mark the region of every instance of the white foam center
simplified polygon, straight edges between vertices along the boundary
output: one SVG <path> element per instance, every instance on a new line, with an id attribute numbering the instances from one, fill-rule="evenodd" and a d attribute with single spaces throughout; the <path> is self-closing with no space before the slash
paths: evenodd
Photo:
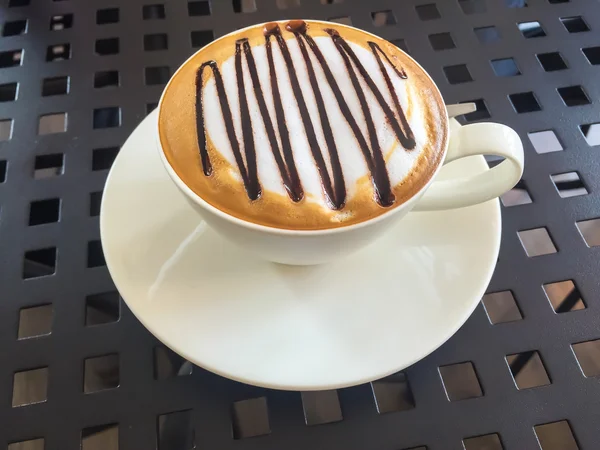
<path id="1" fill-rule="evenodd" d="M 427 140 L 424 119 L 422 97 L 413 91 L 410 78 L 401 79 L 383 57 L 384 64 L 415 136 L 416 147 L 408 152 L 402 148 L 374 96 L 360 75 L 356 72 L 370 107 L 378 138 L 387 161 L 387 168 L 392 186 L 398 184 L 408 175 L 422 151 Z M 287 69 L 278 45 L 273 39 L 272 47 L 278 82 L 293 153 L 303 189 L 308 200 L 328 208 L 320 177 L 309 144 L 296 99 L 293 93 Z M 324 102 L 343 170 L 348 201 L 355 194 L 358 180 L 368 174 L 367 164 L 353 132 L 341 112 L 337 101 L 314 54 L 308 50 Z M 278 168 L 276 164 L 256 98 L 245 58 L 242 57 L 245 89 L 255 141 L 258 174 L 262 189 L 287 195 Z M 206 131 L 216 148 L 235 170 L 234 176 L 241 179 L 226 131 L 214 78 L 212 77 L 204 86 L 203 95 Z M 329 66 L 346 101 L 367 142 L 369 142 L 366 123 L 354 88 L 343 59 L 330 37 L 316 37 L 315 40 Z M 288 39 L 287 44 L 293 60 L 296 73 L 321 150 L 329 167 L 328 151 L 314 93 L 310 83 L 307 67 L 296 39 Z M 235 66 L 235 57 L 231 56 L 220 67 L 240 148 L 244 156 L 244 149 Z M 252 48 L 262 89 L 279 144 L 281 144 L 275 113 L 266 48 L 264 44 Z M 379 89 L 391 109 L 395 113 L 392 98 L 373 52 L 349 41 L 351 47 Z M 407 111 L 409 95 L 412 103 Z"/>

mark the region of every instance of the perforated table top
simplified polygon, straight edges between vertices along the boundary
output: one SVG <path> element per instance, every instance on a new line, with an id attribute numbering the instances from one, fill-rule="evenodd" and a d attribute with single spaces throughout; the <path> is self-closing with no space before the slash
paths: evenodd
<path id="1" fill-rule="evenodd" d="M 170 0 L 0 0 L 0 450 L 137 449 L 409 449 L 598 449 L 600 436 L 600 291 L 598 279 L 600 255 L 600 3 L 595 0 L 222 0 L 202 1 Z M 499 264 L 483 303 L 450 342 L 416 365 L 387 379 L 349 389 L 316 393 L 276 392 L 235 383 L 194 367 L 160 345 L 137 321 L 119 297 L 107 271 L 99 240 L 99 205 L 106 176 L 122 142 L 147 113 L 153 109 L 170 74 L 195 49 L 232 30 L 258 22 L 291 17 L 326 19 L 354 25 L 387 38 L 416 58 L 434 78 L 448 103 L 475 101 L 479 109 L 464 120 L 494 120 L 516 128 L 525 145 L 526 167 L 522 183 L 502 198 L 503 232 Z"/>

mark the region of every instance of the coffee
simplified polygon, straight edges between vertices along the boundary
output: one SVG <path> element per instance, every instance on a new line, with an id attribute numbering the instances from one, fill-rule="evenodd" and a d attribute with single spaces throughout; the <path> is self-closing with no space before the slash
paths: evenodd
<path id="1" fill-rule="evenodd" d="M 390 43 L 360 30 L 331 23 L 295 20 L 268 23 L 244 29 L 221 38 L 199 51 L 178 70 L 166 88 L 159 111 L 159 136 L 166 158 L 173 169 L 186 185 L 209 204 L 237 218 L 272 227 L 303 230 L 332 228 L 362 222 L 384 213 L 412 197 L 430 180 L 441 162 L 448 134 L 445 108 L 439 92 L 426 73 L 410 58 Z"/>

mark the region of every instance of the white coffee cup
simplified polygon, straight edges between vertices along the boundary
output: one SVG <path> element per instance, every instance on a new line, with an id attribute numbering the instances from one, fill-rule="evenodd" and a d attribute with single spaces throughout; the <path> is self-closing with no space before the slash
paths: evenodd
<path id="1" fill-rule="evenodd" d="M 266 226 L 236 218 L 211 205 L 187 186 L 169 163 L 156 132 L 156 139 L 161 159 L 170 177 L 202 219 L 222 236 L 266 259 L 275 262 L 294 265 L 308 265 L 324 263 L 343 257 L 363 247 L 380 237 L 398 221 L 413 209 L 421 211 L 450 209 L 474 205 L 498 197 L 512 188 L 520 180 L 523 170 L 523 146 L 517 133 L 507 126 L 494 123 L 480 123 L 462 126 L 452 118 L 449 122 L 450 133 L 444 151 L 444 156 L 427 184 L 405 202 L 374 218 L 355 224 L 323 230 L 305 230 L 283 229 Z M 457 159 L 476 155 L 491 155 L 506 158 L 503 162 L 486 172 L 478 173 L 466 178 L 452 180 L 434 181 L 443 165 Z M 448 121 L 448 113 L 444 112 L 443 120 Z M 161 108 L 165 94 L 158 103 Z"/>
<path id="2" fill-rule="evenodd" d="M 398 221 L 413 209 L 418 211 L 439 210 L 463 207 L 485 202 L 501 195 L 512 188 L 520 180 L 523 170 L 523 146 L 517 133 L 505 125 L 494 123 L 480 123 L 462 126 L 454 119 L 450 119 L 450 135 L 443 162 L 429 182 L 417 193 L 405 202 L 374 218 L 360 223 L 336 228 L 320 230 L 298 230 L 274 228 L 242 220 L 226 213 L 208 203 L 190 189 L 181 179 L 169 163 L 157 137 L 160 156 L 170 177 L 202 219 L 223 237 L 253 252 L 263 258 L 274 262 L 295 265 L 309 265 L 325 263 L 350 254 L 379 238 Z M 494 155 L 506 159 L 490 170 L 461 179 L 434 181 L 443 164 L 472 155 Z"/>

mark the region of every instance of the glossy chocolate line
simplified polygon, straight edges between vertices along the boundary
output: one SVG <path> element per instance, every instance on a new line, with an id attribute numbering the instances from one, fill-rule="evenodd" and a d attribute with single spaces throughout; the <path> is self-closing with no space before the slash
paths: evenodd
<path id="1" fill-rule="evenodd" d="M 367 128 L 372 150 L 370 150 L 366 140 L 351 111 L 328 64 L 318 46 L 312 37 L 304 32 L 297 35 L 298 40 L 301 41 L 300 36 L 306 40 L 320 64 L 322 68 L 328 83 L 332 90 L 343 115 L 353 132 L 360 148 L 370 173 L 377 200 L 383 207 L 393 204 L 394 199 L 389 178 L 371 114 L 366 100 L 346 55 L 342 54 L 350 78 L 356 91 Z"/>
<path id="2" fill-rule="evenodd" d="M 197 71 L 196 80 L 196 121 L 198 142 L 204 174 L 209 177 L 212 173 L 212 165 L 208 154 L 206 134 L 204 119 L 202 92 L 203 85 L 202 78 L 204 70 L 208 67 L 212 70 L 224 122 L 229 141 L 241 174 L 248 196 L 253 200 L 257 199 L 260 194 L 260 187 L 257 179 L 254 181 L 249 179 L 248 172 L 243 161 L 233 122 L 232 114 L 230 108 L 222 77 L 217 65 L 216 61 L 211 60 L 203 63 Z"/>
<path id="3" fill-rule="evenodd" d="M 352 49 L 336 30 L 330 29 L 324 30 L 331 36 L 340 54 L 346 53 L 350 58 L 366 83 L 374 95 L 377 101 L 384 112 L 388 121 L 401 144 L 407 150 L 415 149 L 416 144 L 412 131 L 407 123 L 407 129 L 408 133 L 405 135 L 397 121 L 393 112 L 385 100 L 374 82 Z M 390 83 L 387 88 L 391 88 L 393 93 L 393 88 Z M 380 61 L 377 52 L 374 52 L 379 61 Z M 383 69 L 384 74 L 387 74 L 384 67 Z M 402 110 L 398 103 L 397 107 Z M 405 116 L 402 112 L 401 117 Z M 391 95 L 394 97 L 394 93 Z"/>
<path id="4" fill-rule="evenodd" d="M 388 73 L 381 58 L 381 54 L 386 59 L 388 63 L 393 69 L 399 78 L 407 79 L 407 76 L 404 70 L 399 70 L 390 60 L 386 53 L 382 51 L 378 44 L 374 42 L 369 42 L 370 48 L 378 63 L 381 72 L 383 76 L 393 101 L 401 123 L 404 132 L 407 138 L 412 144 L 411 150 L 416 145 L 413 133 L 409 125 L 399 101 L 397 94 L 394 88 Z"/>
<path id="5" fill-rule="evenodd" d="M 300 50 L 304 59 L 317 106 L 321 124 L 329 154 L 333 178 L 333 185 L 336 209 L 343 207 L 346 199 L 346 192 L 344 178 L 337 147 L 334 138 L 322 95 L 318 84 L 313 65 L 303 40 L 297 35 L 296 35 Z M 327 170 L 326 166 L 325 168 L 319 168 L 319 170 Z"/>
<path id="6" fill-rule="evenodd" d="M 285 118 L 275 67 L 270 37 L 266 32 L 266 49 L 269 68 L 272 95 L 273 99 L 275 112 L 282 148 L 285 165 L 281 159 L 270 116 L 264 102 L 264 98 L 257 74 L 253 75 L 253 69 L 250 70 L 257 93 L 257 101 L 260 97 L 264 106 L 260 106 L 261 114 L 265 120 L 265 124 L 273 152 L 286 189 L 290 197 L 294 201 L 300 201 L 304 195 L 300 178 L 296 167 L 289 136 L 289 132 Z M 254 64 L 251 49 L 248 54 Z"/>
<path id="7" fill-rule="evenodd" d="M 324 191 L 332 209 L 340 209 L 344 204 L 335 195 L 336 190 L 332 185 L 332 181 L 321 151 L 305 100 L 298 79 L 293 61 L 286 42 L 279 31 L 272 34 L 274 34 L 287 67 L 291 86 L 296 100 L 312 154 L 320 176 Z M 341 185 L 344 190 L 344 201 L 345 197 L 345 186 Z M 334 182 L 339 180 L 334 178 Z"/>
<path id="8" fill-rule="evenodd" d="M 212 173 L 212 166 L 207 149 L 206 132 L 204 124 L 203 99 L 203 84 L 202 80 L 204 69 L 208 67 L 212 70 L 215 77 L 216 85 L 222 84 L 222 81 L 216 61 L 207 61 L 200 66 L 196 73 L 195 87 L 196 89 L 196 121 L 197 137 L 203 172 L 206 176 L 210 176 Z M 221 93 L 218 88 L 217 88 L 223 116 L 225 116 L 225 111 L 223 111 L 223 103 L 221 100 Z M 226 124 L 226 130 L 229 135 L 229 130 Z M 229 108 L 228 102 L 226 108 Z"/>
<path id="9" fill-rule="evenodd" d="M 244 40 L 238 40 L 236 43 L 235 58 L 236 78 L 237 82 L 243 141 L 246 159 L 247 182 L 246 189 L 251 200 L 255 200 L 260 196 L 261 190 L 258 178 L 256 154 L 253 130 L 249 110 L 249 106 L 246 97 L 244 77 L 242 66 L 242 57 L 241 46 Z M 235 154 L 236 161 L 239 167 L 243 167 L 244 162 L 240 151 Z"/>
<path id="10" fill-rule="evenodd" d="M 371 172 L 373 183 L 379 203 L 383 206 L 390 206 L 394 203 L 395 197 L 392 190 L 387 169 L 379 141 L 377 135 L 375 126 L 367 100 L 362 87 L 359 82 L 348 55 L 334 40 L 346 67 L 347 72 L 351 81 L 360 104 L 362 113 L 367 127 L 368 136 L 371 148 L 370 156 L 371 158 L 373 171 Z"/>

